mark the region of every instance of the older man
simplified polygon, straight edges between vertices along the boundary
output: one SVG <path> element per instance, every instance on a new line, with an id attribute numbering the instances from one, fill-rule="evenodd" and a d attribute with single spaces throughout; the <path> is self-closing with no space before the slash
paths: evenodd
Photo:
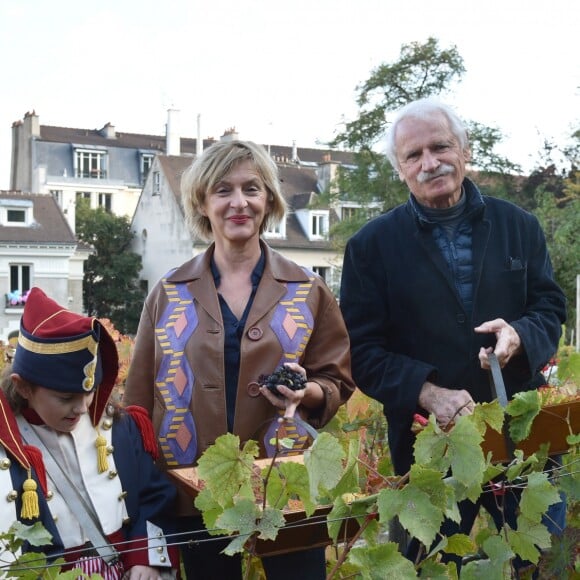
<path id="1" fill-rule="evenodd" d="M 397 113 L 387 136 L 387 156 L 411 191 L 408 201 L 370 222 L 349 240 L 345 253 L 340 302 L 351 340 L 353 377 L 362 390 L 383 404 L 389 428 L 389 442 L 396 473 L 407 473 L 413 461 L 412 421 L 414 413 L 433 414 L 444 425 L 455 416 L 472 412 L 474 403 L 493 400 L 488 374 L 488 354 L 494 352 L 502 366 L 508 397 L 517 392 L 536 388 L 543 381 L 539 371 L 556 351 L 565 315 L 565 297 L 555 281 L 542 229 L 533 215 L 504 200 L 483 196 L 473 182 L 465 177 L 470 150 L 465 126 L 451 108 L 435 100 L 424 99 L 410 103 Z M 469 526 L 476 514 L 465 516 L 464 525 Z"/>

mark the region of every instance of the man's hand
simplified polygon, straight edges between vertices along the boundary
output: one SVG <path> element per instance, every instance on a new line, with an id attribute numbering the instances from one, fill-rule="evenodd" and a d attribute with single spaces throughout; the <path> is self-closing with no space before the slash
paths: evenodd
<path id="1" fill-rule="evenodd" d="M 516 330 L 503 319 L 499 318 L 494 320 L 485 322 L 473 330 L 478 333 L 494 333 L 497 341 L 495 347 L 481 348 L 479 354 L 480 365 L 482 369 L 490 369 L 488 354 L 494 352 L 502 369 L 507 364 L 512 357 L 522 352 L 521 340 Z"/>
<path id="2" fill-rule="evenodd" d="M 475 404 L 470 394 L 465 390 L 455 390 L 437 386 L 427 381 L 423 386 L 418 399 L 419 405 L 428 412 L 434 414 L 439 425 L 445 426 L 458 417 L 464 415 L 472 414 L 474 409 Z"/>

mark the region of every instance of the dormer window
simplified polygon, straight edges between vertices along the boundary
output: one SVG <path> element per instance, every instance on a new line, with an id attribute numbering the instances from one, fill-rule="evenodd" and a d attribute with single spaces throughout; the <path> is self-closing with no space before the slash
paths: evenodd
<path id="1" fill-rule="evenodd" d="M 156 171 L 154 171 L 152 176 L 153 180 L 152 181 L 152 195 L 160 195 L 161 183 L 161 179 L 160 172 Z"/>
<path id="2" fill-rule="evenodd" d="M 310 238 L 314 240 L 325 239 L 328 233 L 328 226 L 329 218 L 328 211 L 317 211 L 311 212 L 310 223 Z"/>
<path id="3" fill-rule="evenodd" d="M 271 239 L 282 239 L 286 237 L 286 222 L 285 217 L 282 221 L 276 224 L 272 224 L 270 223 L 264 231 L 264 237 Z"/>
<path id="4" fill-rule="evenodd" d="M 74 164 L 75 177 L 79 178 L 100 179 L 107 179 L 107 174 L 106 160 L 107 158 L 106 151 L 99 150 L 79 149 L 75 149 Z"/>
<path id="5" fill-rule="evenodd" d="M 145 153 L 141 153 L 140 158 L 140 169 L 141 183 L 144 184 L 148 174 L 152 166 L 154 158 L 154 154 Z"/>
<path id="6" fill-rule="evenodd" d="M 5 200 L 0 200 L 0 223 L 5 226 L 26 227 L 30 226 L 33 222 L 33 204 L 31 200 L 4 199 Z"/>

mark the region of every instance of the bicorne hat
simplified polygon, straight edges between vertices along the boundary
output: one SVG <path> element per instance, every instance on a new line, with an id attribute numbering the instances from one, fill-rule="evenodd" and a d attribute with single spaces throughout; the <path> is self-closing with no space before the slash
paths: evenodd
<path id="1" fill-rule="evenodd" d="M 31 289 L 25 305 L 20 325 L 20 332 L 13 363 L 12 371 L 30 383 L 50 389 L 68 393 L 89 393 L 95 390 L 95 396 L 89 410 L 93 425 L 97 424 L 104 410 L 118 375 L 118 353 L 114 341 L 99 321 L 94 317 L 88 317 L 69 311 L 50 298 L 40 289 L 35 287 Z"/>

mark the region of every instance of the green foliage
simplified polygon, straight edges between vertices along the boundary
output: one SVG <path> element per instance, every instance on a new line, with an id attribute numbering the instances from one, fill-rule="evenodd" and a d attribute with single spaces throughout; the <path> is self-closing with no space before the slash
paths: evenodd
<path id="1" fill-rule="evenodd" d="M 83 282 L 83 295 L 85 306 L 89 315 L 110 319 L 123 334 L 135 334 L 144 298 L 144 293 L 139 284 L 138 276 L 142 266 L 141 256 L 129 250 L 134 236 L 127 217 L 113 215 L 102 208 L 92 210 L 85 204 L 80 203 L 77 208 L 76 223 L 78 239 L 94 247 L 94 253 L 90 255 L 85 266 L 85 274 Z"/>
<path id="2" fill-rule="evenodd" d="M 89 577 L 76 568 L 62 573 L 61 568 L 66 563 L 62 557 L 49 562 L 44 553 L 30 551 L 23 554 L 20 552 L 25 543 L 37 548 L 50 545 L 52 541 L 52 536 L 39 521 L 29 526 L 16 520 L 10 527 L 7 533 L 0 533 L 0 577 L 4 578 L 4 572 L 8 578 L 18 578 L 22 580 L 75 580 L 79 578 L 90 578 L 96 580 L 102 576 L 96 574 Z"/>
<path id="3" fill-rule="evenodd" d="M 345 445 L 336 434 L 321 432 L 304 455 L 304 463 L 269 461 L 257 478 L 252 462 L 257 449 L 250 443 L 240 450 L 238 438 L 229 434 L 221 437 L 200 458 L 200 476 L 206 485 L 195 501 L 204 517 L 233 538 L 226 551 L 230 554 L 250 549 L 255 539 L 275 539 L 284 522 L 289 503 L 301 502 L 305 519 L 313 514 L 317 505 L 330 505 L 328 533 L 340 554 L 327 578 L 332 578 L 343 571 L 365 578 L 386 577 L 407 578 L 424 577 L 457 578 L 455 563 L 443 564 L 438 560 L 443 552 L 469 558 L 461 570 L 461 578 L 510 577 L 511 562 L 516 555 L 540 565 L 544 551 L 548 554 L 553 541 L 541 520 L 549 506 L 559 501 L 560 481 L 564 482 L 572 506 L 576 505 L 580 477 L 577 469 L 579 437 L 571 441 L 570 453 L 565 456 L 564 467 L 549 475 L 543 471 L 546 458 L 540 453 L 525 458 L 520 450 L 509 465 L 492 464 L 482 451 L 483 435 L 488 427 L 501 432 L 504 420 L 517 423 L 514 433 L 523 434 L 536 415 L 537 401 L 525 393 L 510 404 L 509 414 L 505 414 L 497 401 L 476 405 L 474 415 L 459 418 L 450 429 L 441 429 L 433 419 L 418 435 L 415 447 L 415 462 L 406 476 L 380 475 L 374 467 L 379 464 L 372 451 L 376 433 L 371 415 L 362 416 L 357 401 L 355 422 L 343 415 Z M 459 522 L 458 502 L 468 497 L 474 501 L 483 493 L 490 493 L 488 483 L 494 476 L 502 476 L 507 486 L 523 487 L 516 530 L 504 523 L 502 529 L 484 528 L 473 539 L 460 533 L 448 538 L 441 535 L 440 528 L 445 517 Z M 414 564 L 400 554 L 398 544 L 379 540 L 395 516 L 408 534 L 423 544 L 426 558 Z M 339 550 L 342 541 L 341 528 L 343 518 L 357 519 L 360 531 Z M 571 543 L 559 543 L 560 554 L 552 567 L 569 566 L 574 557 Z M 372 478 L 382 482 L 376 493 L 365 493 Z M 370 404 L 365 413 L 378 410 Z"/>

